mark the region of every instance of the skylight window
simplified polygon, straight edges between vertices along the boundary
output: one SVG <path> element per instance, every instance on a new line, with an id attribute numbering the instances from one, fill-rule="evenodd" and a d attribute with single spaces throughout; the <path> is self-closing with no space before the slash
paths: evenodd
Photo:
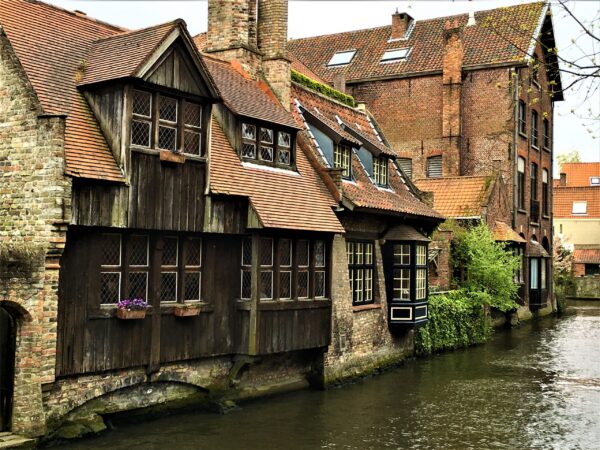
<path id="1" fill-rule="evenodd" d="M 399 49 L 394 49 L 386 50 L 381 58 L 380 62 L 385 63 L 395 62 L 405 60 L 410 52 L 410 48 L 403 48 Z"/>
<path id="2" fill-rule="evenodd" d="M 345 65 L 349 64 L 352 60 L 357 50 L 349 50 L 347 51 L 343 51 L 335 53 L 332 57 L 327 66 L 336 66 Z"/>
<path id="3" fill-rule="evenodd" d="M 600 186 L 600 177 L 590 177 L 590 185 L 593 186 Z"/>

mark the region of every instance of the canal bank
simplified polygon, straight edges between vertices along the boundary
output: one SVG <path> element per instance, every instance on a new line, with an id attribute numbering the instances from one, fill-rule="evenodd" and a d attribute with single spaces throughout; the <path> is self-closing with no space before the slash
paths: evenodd
<path id="1" fill-rule="evenodd" d="M 203 412 L 179 414 L 144 423 L 134 424 L 113 423 L 114 429 L 98 437 L 70 443 L 60 450 L 175 448 L 179 449 L 226 449 L 387 448 L 483 448 L 556 449 L 597 448 L 600 441 L 600 326 L 600 307 L 598 303 L 576 302 L 570 305 L 568 315 L 560 319 L 552 317 L 524 324 L 519 328 L 499 332 L 485 345 L 420 359 L 376 377 L 337 389 L 322 391 L 306 390 L 274 397 L 266 401 L 243 402 L 240 410 L 223 416 Z"/>

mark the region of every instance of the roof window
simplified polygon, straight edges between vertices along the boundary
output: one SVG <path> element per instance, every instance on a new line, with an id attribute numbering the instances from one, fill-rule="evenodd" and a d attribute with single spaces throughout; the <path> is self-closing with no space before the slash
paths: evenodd
<path id="1" fill-rule="evenodd" d="M 587 214 L 587 201 L 574 201 L 572 207 L 572 214 L 575 215 L 582 215 Z"/>
<path id="2" fill-rule="evenodd" d="M 593 186 L 600 186 L 600 177 L 590 177 L 590 185 Z"/>
<path id="3" fill-rule="evenodd" d="M 411 48 L 402 48 L 398 49 L 394 49 L 386 50 L 383 55 L 380 61 L 382 63 L 390 63 L 405 60 L 410 52 Z"/>
<path id="4" fill-rule="evenodd" d="M 357 50 L 349 50 L 347 51 L 336 52 L 332 57 L 326 66 L 338 66 L 345 65 L 349 64 L 352 60 Z"/>

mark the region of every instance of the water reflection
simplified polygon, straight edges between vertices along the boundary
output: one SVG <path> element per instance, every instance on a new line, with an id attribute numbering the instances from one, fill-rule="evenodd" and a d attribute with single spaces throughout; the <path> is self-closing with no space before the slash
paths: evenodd
<path id="1" fill-rule="evenodd" d="M 600 303 L 576 303 L 572 309 L 573 314 L 561 320 L 548 319 L 497 335 L 488 345 L 438 356 L 411 363 L 392 372 L 346 387 L 323 392 L 306 391 L 245 404 L 243 410 L 224 416 L 201 413 L 177 415 L 142 424 L 120 427 L 99 437 L 70 444 L 63 449 L 268 449 L 377 449 L 381 448 L 434 449 L 587 449 L 600 448 Z"/>

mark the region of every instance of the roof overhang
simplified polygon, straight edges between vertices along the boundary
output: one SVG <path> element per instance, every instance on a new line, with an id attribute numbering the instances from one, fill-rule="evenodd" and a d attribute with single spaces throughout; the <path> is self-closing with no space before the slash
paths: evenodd
<path id="1" fill-rule="evenodd" d="M 327 123 L 328 119 L 325 118 L 303 107 L 301 107 L 302 114 L 309 125 L 314 126 L 334 141 L 334 143 L 339 144 L 344 142 L 359 147 L 364 144 L 352 135 L 348 133 L 339 126 L 339 129 Z"/>

